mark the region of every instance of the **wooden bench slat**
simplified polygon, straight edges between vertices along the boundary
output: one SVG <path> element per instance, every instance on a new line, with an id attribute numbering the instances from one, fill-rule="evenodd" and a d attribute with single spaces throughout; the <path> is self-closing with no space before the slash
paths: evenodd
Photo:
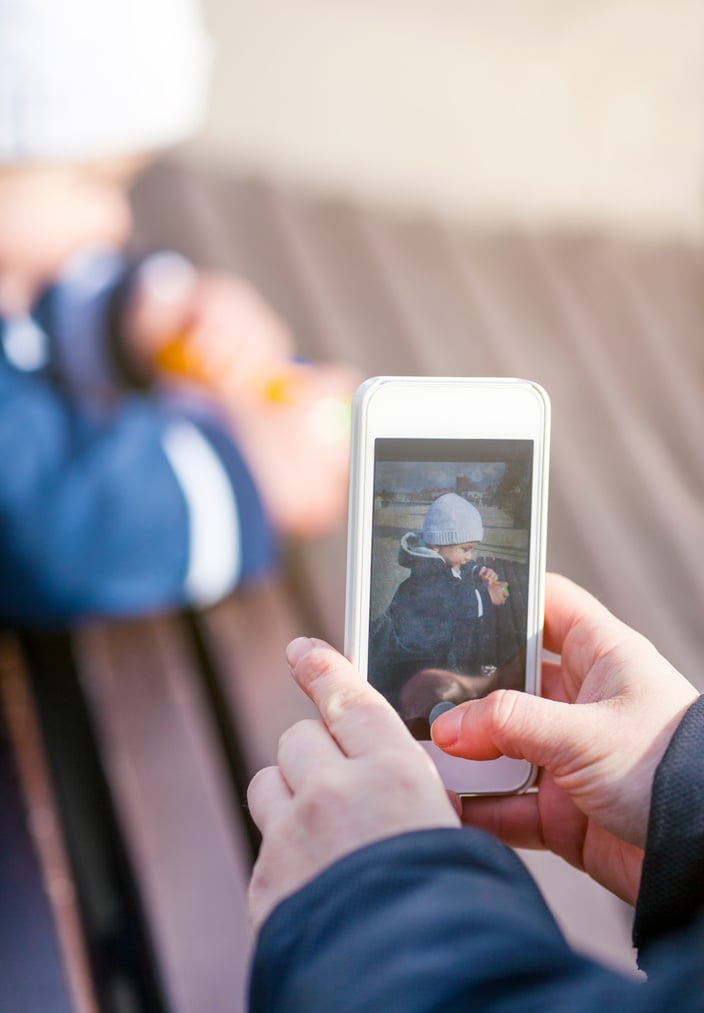
<path id="1" fill-rule="evenodd" d="M 319 330 L 324 340 L 314 351 L 320 357 L 340 356 L 360 365 L 366 374 L 399 372 L 399 348 L 407 352 L 408 344 L 403 316 L 386 276 L 383 252 L 376 248 L 370 228 L 370 216 L 357 206 L 334 201 L 307 201 L 279 197 L 279 207 L 289 238 L 289 254 L 301 265 L 305 295 L 317 309 L 321 325 Z"/>
<path id="2" fill-rule="evenodd" d="M 49 1013 L 93 1013 L 96 1007 L 87 970 L 84 941 L 77 915 L 71 880 L 57 818 L 56 807 L 26 676 L 16 639 L 5 633 L 0 636 L 0 896 L 3 902 L 0 923 L 0 1010 L 45 1010 Z"/>
<path id="3" fill-rule="evenodd" d="M 244 986 L 251 942 L 245 902 L 249 855 L 225 779 L 211 720 L 206 712 L 183 632 L 176 619 L 165 618 L 145 623 L 98 624 L 84 630 L 78 643 L 83 678 L 100 735 L 104 758 L 141 891 L 171 1009 L 188 1013 L 209 1009 L 244 1010 Z"/>
<path id="4" fill-rule="evenodd" d="M 291 724 L 305 717 L 317 716 L 314 708 L 292 680 L 285 660 L 284 649 L 289 640 L 305 631 L 296 611 L 289 601 L 281 584 L 272 580 L 238 590 L 234 596 L 209 610 L 201 619 L 237 727 L 241 729 L 243 749 L 252 774 L 262 767 L 276 762 L 276 752 L 279 736 Z"/>

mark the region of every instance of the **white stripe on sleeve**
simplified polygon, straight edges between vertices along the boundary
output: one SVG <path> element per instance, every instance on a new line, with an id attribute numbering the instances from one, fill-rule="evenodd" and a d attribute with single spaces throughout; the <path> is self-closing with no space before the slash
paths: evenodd
<path id="1" fill-rule="evenodd" d="M 162 445 L 184 495 L 190 519 L 189 561 L 184 586 L 187 596 L 194 604 L 205 605 L 212 603 L 230 591 L 236 585 L 241 569 L 241 535 L 239 515 L 236 500 L 225 470 L 212 446 L 195 426 L 188 422 L 180 421 L 171 425 L 164 434 Z"/>
<path id="2" fill-rule="evenodd" d="M 482 598 L 479 590 L 475 588 L 475 594 L 477 598 L 478 608 L 478 615 L 477 613 L 478 619 L 482 617 L 484 613 Z"/>

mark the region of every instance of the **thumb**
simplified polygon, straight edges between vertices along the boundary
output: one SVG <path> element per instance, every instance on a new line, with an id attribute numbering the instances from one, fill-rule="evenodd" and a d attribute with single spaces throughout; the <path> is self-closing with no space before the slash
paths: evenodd
<path id="1" fill-rule="evenodd" d="M 440 715 L 431 725 L 431 735 L 435 744 L 449 754 L 475 760 L 494 759 L 501 755 L 528 760 L 553 772 L 569 764 L 571 758 L 578 754 L 583 759 L 600 739 L 598 728 L 599 717 L 594 710 L 595 704 L 569 704 L 536 697 L 528 693 L 512 690 L 498 690 L 484 698 L 462 704 Z"/>

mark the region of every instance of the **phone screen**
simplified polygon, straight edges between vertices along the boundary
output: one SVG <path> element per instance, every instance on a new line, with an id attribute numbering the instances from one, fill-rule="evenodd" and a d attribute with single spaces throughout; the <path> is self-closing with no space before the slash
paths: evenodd
<path id="1" fill-rule="evenodd" d="M 375 443 L 368 675 L 371 682 L 386 696 L 418 740 L 429 740 L 431 722 L 440 711 L 500 688 L 526 689 L 526 655 L 534 442 L 529 439 L 422 439 L 378 438 Z"/>

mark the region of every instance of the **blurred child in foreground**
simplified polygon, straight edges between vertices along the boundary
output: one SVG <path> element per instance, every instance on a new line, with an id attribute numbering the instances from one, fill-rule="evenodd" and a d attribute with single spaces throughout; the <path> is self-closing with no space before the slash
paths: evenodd
<path id="1" fill-rule="evenodd" d="M 128 185 L 158 150 L 189 135 L 203 110 L 210 60 L 209 46 L 192 0 L 6 0 L 0 6 L 0 458 L 0 619 L 24 623 L 50 623 L 93 614 L 128 614 L 187 603 L 208 604 L 273 565 L 273 530 L 307 536 L 332 528 L 344 513 L 347 441 L 323 410 L 348 398 L 355 381 L 343 367 L 294 366 L 292 337 L 284 325 L 244 280 L 201 272 L 176 253 L 159 252 L 134 261 L 123 252 L 131 231 Z M 177 379 L 163 366 L 174 351 L 209 387 Z"/>

